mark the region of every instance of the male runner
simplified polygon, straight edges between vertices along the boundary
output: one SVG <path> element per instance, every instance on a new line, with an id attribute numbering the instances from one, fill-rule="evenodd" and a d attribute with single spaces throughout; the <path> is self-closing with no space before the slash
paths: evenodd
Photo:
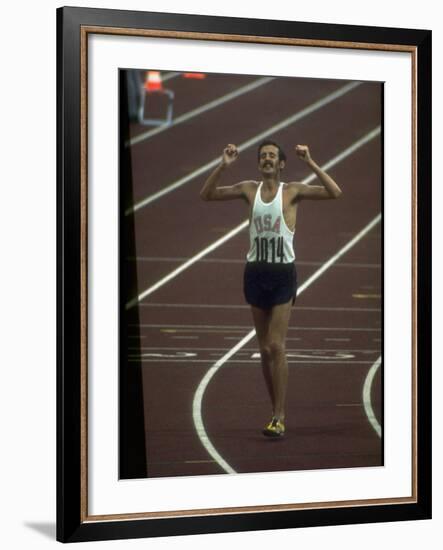
<path id="1" fill-rule="evenodd" d="M 249 222 L 250 244 L 244 276 L 244 292 L 246 301 L 250 304 L 259 346 L 264 377 L 272 405 L 272 417 L 262 434 L 271 437 L 282 437 L 285 431 L 285 405 L 288 376 L 288 367 L 285 352 L 285 340 L 292 306 L 296 296 L 297 286 L 293 241 L 298 206 L 303 199 L 336 199 L 342 194 L 341 190 L 334 180 L 312 160 L 308 146 L 298 144 L 295 148 L 296 155 L 309 166 L 319 179 L 322 185 L 307 185 L 300 182 L 282 183 L 279 177 L 286 163 L 286 156 L 280 146 L 271 141 L 265 141 L 258 147 L 258 166 L 262 178 L 261 182 L 249 180 L 228 186 L 217 187 L 222 174 L 239 156 L 237 147 L 231 143 L 224 149 L 221 162 L 207 179 L 200 193 L 202 200 L 218 200 L 243 199 L 249 204 Z"/>

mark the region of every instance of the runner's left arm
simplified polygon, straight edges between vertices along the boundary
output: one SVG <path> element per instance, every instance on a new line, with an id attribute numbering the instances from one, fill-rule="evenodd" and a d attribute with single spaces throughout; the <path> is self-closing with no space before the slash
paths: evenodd
<path id="1" fill-rule="evenodd" d="M 321 181 L 322 185 L 309 185 L 301 183 L 296 184 L 297 188 L 296 198 L 301 199 L 311 199 L 315 200 L 328 199 L 337 199 L 342 195 L 342 191 L 335 181 L 323 170 L 315 163 L 310 154 L 309 147 L 305 145 L 297 145 L 295 148 L 296 153 L 299 158 L 305 162 Z"/>

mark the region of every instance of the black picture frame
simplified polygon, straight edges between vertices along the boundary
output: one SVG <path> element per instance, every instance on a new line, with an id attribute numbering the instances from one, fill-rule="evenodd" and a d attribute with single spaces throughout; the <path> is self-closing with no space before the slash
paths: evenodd
<path id="1" fill-rule="evenodd" d="M 57 541 L 68 542 L 289 528 L 298 527 L 427 519 L 431 517 L 431 211 L 431 31 L 421 30 L 250 19 L 66 7 L 57 9 L 57 277 Z M 340 47 L 401 49 L 411 52 L 415 59 L 414 175 L 416 179 L 415 210 L 415 244 L 414 259 L 416 272 L 415 299 L 416 368 L 414 388 L 415 470 L 415 498 L 367 505 L 347 503 L 316 507 L 242 512 L 237 510 L 211 513 L 199 511 L 183 515 L 140 517 L 106 517 L 89 517 L 87 511 L 87 480 L 85 427 L 86 423 L 87 381 L 84 365 L 87 343 L 84 311 L 87 303 L 87 267 L 83 247 L 86 237 L 87 192 L 84 184 L 87 164 L 85 139 L 86 131 L 84 84 L 85 38 L 92 28 L 111 33 L 147 31 L 182 34 L 185 39 L 202 32 L 208 40 L 238 40 L 247 36 L 259 42 L 280 43 L 294 40 L 304 44 L 321 41 L 324 47 Z"/>

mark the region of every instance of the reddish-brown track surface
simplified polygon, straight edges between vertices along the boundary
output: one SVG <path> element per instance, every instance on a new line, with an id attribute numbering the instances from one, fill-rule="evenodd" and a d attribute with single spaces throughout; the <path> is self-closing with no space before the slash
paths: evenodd
<path id="1" fill-rule="evenodd" d="M 369 421 L 363 402 L 363 388 L 368 372 L 382 354 L 382 241 L 380 222 L 301 293 L 293 309 L 287 341 L 289 380 L 287 403 L 287 435 L 279 441 L 265 439 L 260 432 L 270 415 L 270 407 L 262 376 L 255 337 L 222 364 L 205 389 L 200 413 L 208 438 L 221 457 L 238 473 L 248 472 L 372 466 L 383 465 L 383 441 Z M 140 335 L 140 346 L 129 350 L 128 370 L 132 359 L 142 362 L 142 368 L 147 467 L 149 477 L 224 473 L 223 469 L 201 443 L 193 418 L 193 401 L 196 390 L 207 371 L 252 329 L 252 319 L 242 294 L 242 275 L 248 243 L 247 229 L 242 231 L 139 302 L 139 323 L 133 322 L 129 334 Z M 218 157 L 226 143 L 242 143 L 344 86 L 347 82 L 300 79 L 276 79 L 255 90 L 131 146 L 134 203 L 148 197 Z M 136 257 L 138 285 L 140 294 L 246 219 L 246 205 L 240 201 L 205 203 L 198 196 L 208 171 L 135 211 Z M 295 245 L 300 286 L 381 212 L 382 180 L 381 140 L 379 135 L 328 170 L 344 191 L 339 201 L 307 201 L 299 207 Z M 284 177 L 288 180 L 301 180 L 311 174 L 303 162 L 297 159 L 292 148 L 298 143 L 309 145 L 314 160 L 323 165 L 381 124 L 381 93 L 379 84 L 364 82 L 350 92 L 269 137 L 280 143 L 289 155 Z M 175 116 L 182 114 L 257 79 L 251 76 L 209 75 L 202 81 L 173 78 L 164 85 L 175 91 Z M 225 185 L 246 179 L 258 179 L 255 145 L 244 151 L 223 178 Z M 372 383 L 370 403 L 378 423 L 382 425 L 382 376 L 379 368 Z M 130 136 L 138 136 L 150 129 L 134 124 Z"/>

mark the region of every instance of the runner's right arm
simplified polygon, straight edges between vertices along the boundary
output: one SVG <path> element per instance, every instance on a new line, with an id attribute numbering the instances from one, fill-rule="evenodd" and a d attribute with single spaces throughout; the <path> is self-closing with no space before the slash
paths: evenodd
<path id="1" fill-rule="evenodd" d="M 223 172 L 238 158 L 238 151 L 236 146 L 230 143 L 224 150 L 221 162 L 210 175 L 205 182 L 200 192 L 200 196 L 204 201 L 221 200 L 228 200 L 240 198 L 246 199 L 245 186 L 250 182 L 242 182 L 229 186 L 216 187 L 219 181 Z"/>

